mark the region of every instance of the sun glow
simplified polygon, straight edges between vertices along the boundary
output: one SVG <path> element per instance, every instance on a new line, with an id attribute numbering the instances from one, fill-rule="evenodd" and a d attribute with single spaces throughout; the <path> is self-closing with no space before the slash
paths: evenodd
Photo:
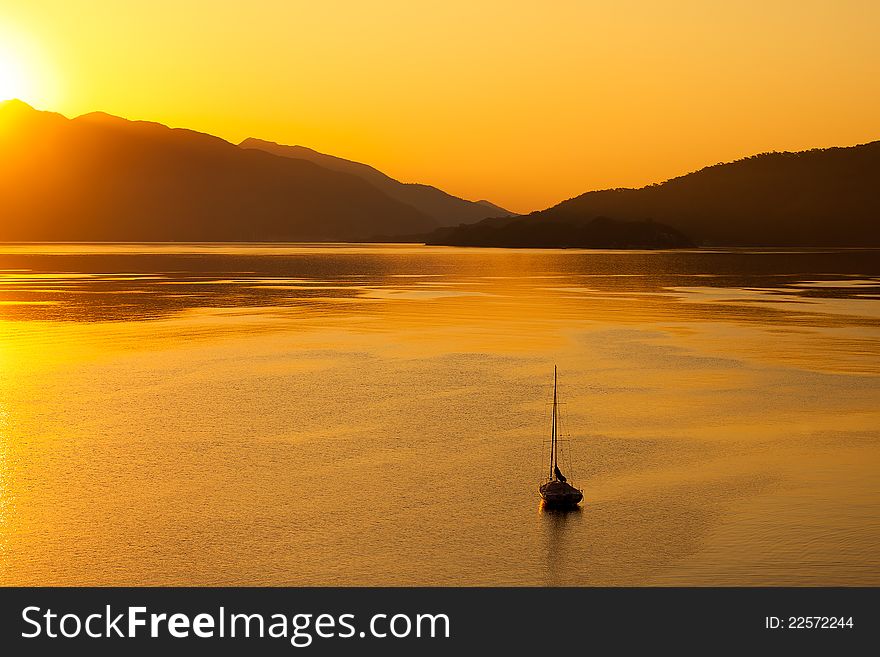
<path id="1" fill-rule="evenodd" d="M 31 92 L 28 78 L 25 74 L 19 57 L 5 43 L 0 43 L 0 100 L 5 100 L 13 98 L 27 99 Z"/>
<path id="2" fill-rule="evenodd" d="M 49 108 L 58 102 L 55 76 L 46 65 L 47 61 L 41 48 L 24 32 L 9 24 L 0 24 L 0 100 L 18 99 L 41 108 Z"/>

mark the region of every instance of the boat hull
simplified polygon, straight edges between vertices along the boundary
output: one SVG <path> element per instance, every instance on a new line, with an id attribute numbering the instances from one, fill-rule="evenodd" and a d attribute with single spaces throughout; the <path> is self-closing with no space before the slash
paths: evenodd
<path id="1" fill-rule="evenodd" d="M 539 492 L 544 502 L 545 506 L 552 507 L 572 507 L 576 506 L 583 500 L 583 492 L 566 483 L 558 481 L 549 481 L 539 487 Z"/>

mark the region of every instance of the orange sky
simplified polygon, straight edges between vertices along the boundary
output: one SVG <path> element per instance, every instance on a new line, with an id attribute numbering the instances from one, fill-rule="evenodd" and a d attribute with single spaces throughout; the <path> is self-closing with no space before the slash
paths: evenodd
<path id="1" fill-rule="evenodd" d="M 763 151 L 855 144 L 880 138 L 880 3 L 873 0 L 727 2 L 622 0 L 522 2 L 515 0 L 419 2 L 397 0 L 316 2 L 293 0 L 238 2 L 163 0 L 139 3 L 92 0 L 0 0 L 0 95 L 16 95 L 38 107 L 72 116 L 95 110 L 207 131 L 237 142 L 248 135 L 301 145 L 372 164 L 403 181 L 429 182 L 465 198 L 487 198 L 517 211 L 541 208 L 590 189 L 647 184 L 713 163 Z"/>

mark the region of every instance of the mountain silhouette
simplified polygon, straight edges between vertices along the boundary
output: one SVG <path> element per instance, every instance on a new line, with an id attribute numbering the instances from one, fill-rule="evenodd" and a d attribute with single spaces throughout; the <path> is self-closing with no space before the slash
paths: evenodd
<path id="1" fill-rule="evenodd" d="M 613 189 L 586 193 L 545 210 L 504 222 L 490 221 L 427 237 L 434 243 L 466 245 L 479 239 L 484 246 L 501 246 L 520 230 L 535 235 L 535 246 L 545 243 L 534 227 L 540 225 L 549 236 L 560 225 L 588 222 L 596 217 L 609 217 L 619 221 L 640 221 L 651 219 L 680 231 L 699 244 L 737 246 L 880 246 L 880 140 L 859 146 L 761 154 L 729 163 L 719 164 L 658 184 L 636 189 Z"/>
<path id="2" fill-rule="evenodd" d="M 300 147 L 248 139 L 238 146 L 213 136 L 145 121 L 131 121 L 99 112 L 68 119 L 57 113 L 37 111 L 21 101 L 0 102 L 0 241 L 363 241 L 384 235 L 450 245 L 622 248 L 666 248 L 696 244 L 740 246 L 880 246 L 880 141 L 852 147 L 763 154 L 714 166 L 639 189 L 613 189 L 590 192 L 526 216 L 514 216 L 487 201 L 468 202 L 426 185 L 404 184 L 371 167 Z"/>
<path id="3" fill-rule="evenodd" d="M 474 222 L 489 217 L 514 216 L 511 212 L 486 200 L 468 201 L 449 194 L 433 186 L 413 183 L 403 183 L 368 165 L 325 154 L 303 146 L 289 146 L 254 138 L 249 138 L 239 143 L 240 147 L 247 149 L 257 149 L 290 158 L 309 161 L 326 168 L 359 176 L 393 198 L 412 207 L 433 218 L 438 226 L 446 226 Z"/>
<path id="4" fill-rule="evenodd" d="M 37 111 L 21 101 L 0 102 L 0 241 L 245 241 L 361 240 L 377 234 L 428 231 L 437 224 L 433 218 L 389 196 L 357 176 L 324 168 L 306 160 L 281 157 L 260 150 L 246 150 L 212 135 L 141 121 L 131 121 L 97 112 L 70 119 L 56 113 Z"/>

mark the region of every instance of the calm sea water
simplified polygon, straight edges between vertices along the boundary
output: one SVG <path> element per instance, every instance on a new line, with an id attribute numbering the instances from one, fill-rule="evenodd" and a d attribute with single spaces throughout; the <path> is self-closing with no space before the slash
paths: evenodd
<path id="1" fill-rule="evenodd" d="M 624 252 L 478 250 L 411 246 L 295 245 L 9 245 L 0 247 L 0 584 L 345 585 L 879 585 L 880 566 L 880 251 L 740 251 Z M 586 494 L 582 511 L 544 513 L 536 491 L 546 469 L 553 364 L 560 366 L 564 470 Z"/>

